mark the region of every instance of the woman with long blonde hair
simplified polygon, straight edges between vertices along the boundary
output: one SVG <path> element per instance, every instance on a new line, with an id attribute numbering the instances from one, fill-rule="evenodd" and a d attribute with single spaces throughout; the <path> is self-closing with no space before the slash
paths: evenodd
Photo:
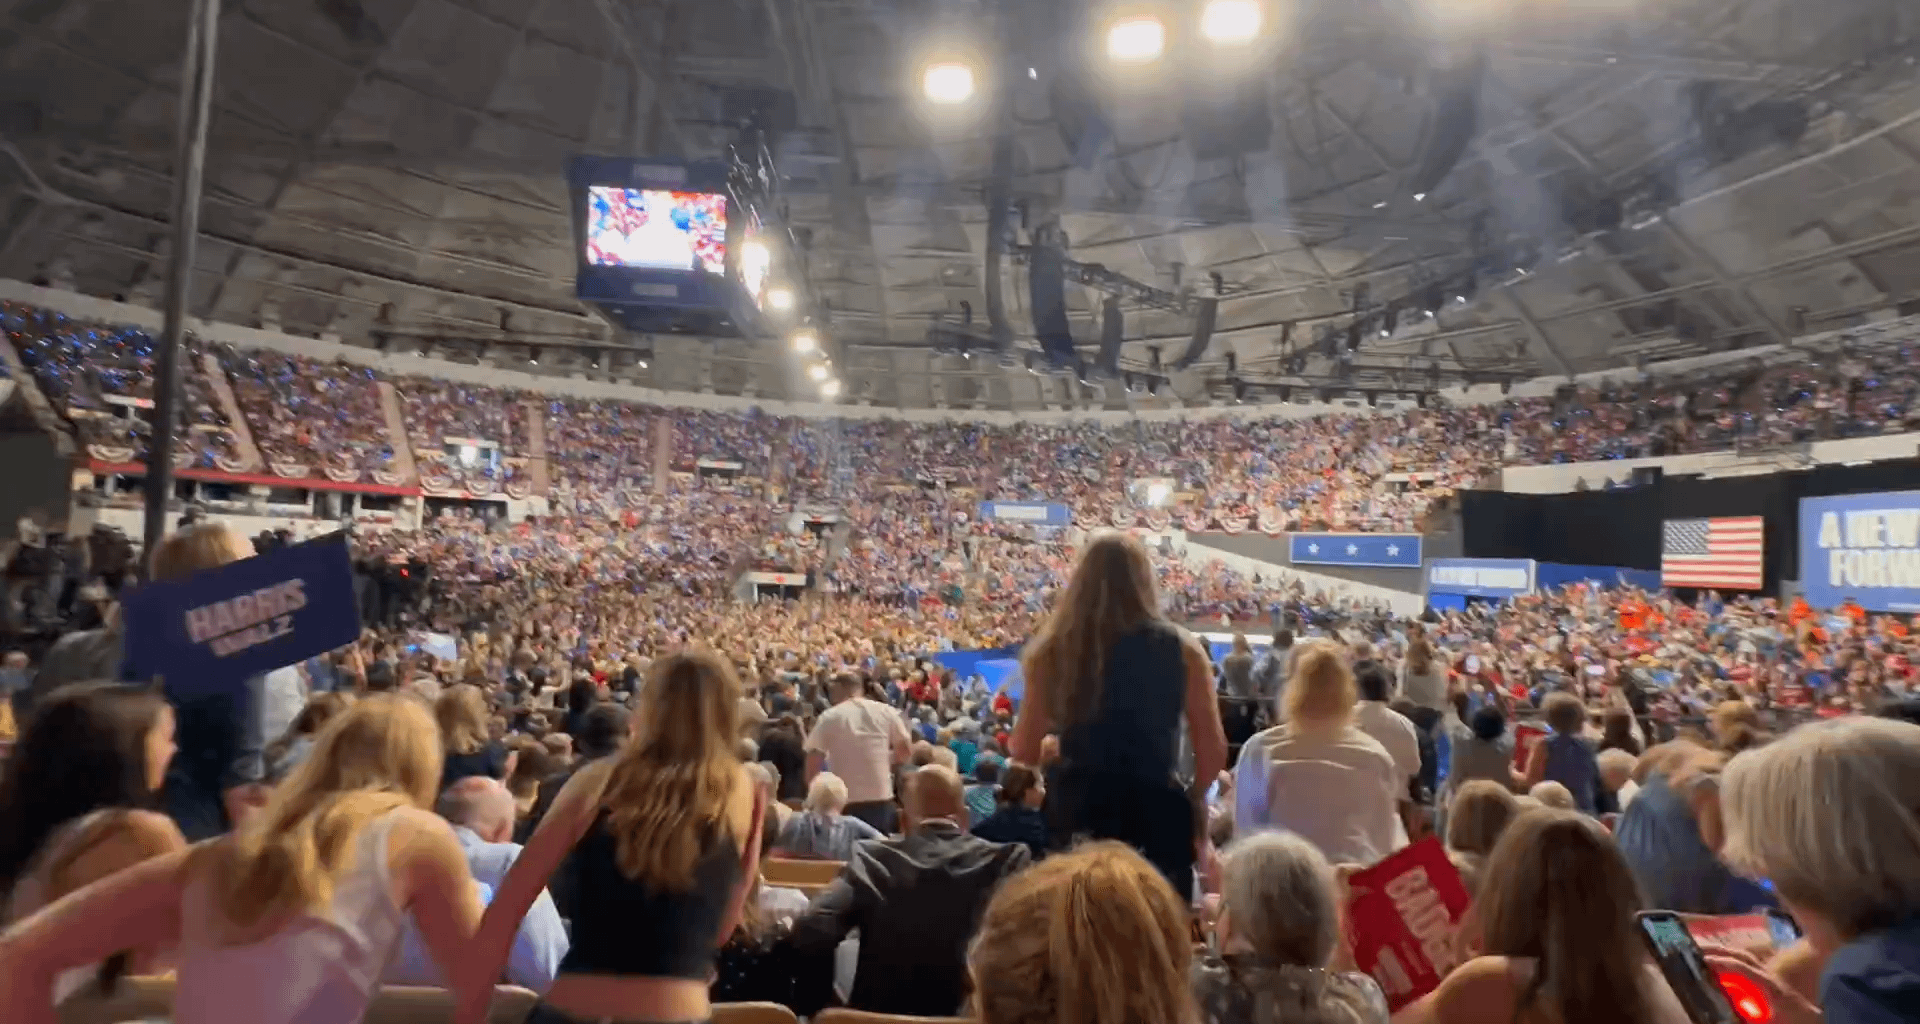
<path id="1" fill-rule="evenodd" d="M 127 948 L 175 945 L 178 982 L 172 1016 L 196 1024 L 347 1024 L 362 1019 L 411 912 L 427 946 L 444 970 L 455 967 L 480 920 L 479 894 L 452 828 L 432 812 L 441 759 L 437 730 L 425 708 L 410 699 L 379 695 L 361 700 L 322 730 L 310 755 L 239 830 L 224 839 L 134 866 L 59 901 L 0 936 L 0 1018 L 12 1024 L 52 1024 L 48 983 L 55 972 Z"/>
<path id="2" fill-rule="evenodd" d="M 1059 734 L 1060 758 L 1047 777 L 1046 800 L 1050 841 L 1060 850 L 1082 837 L 1120 840 L 1142 852 L 1163 873 L 1176 892 L 1191 893 L 1195 860 L 1205 841 L 1197 793 L 1184 789 L 1175 776 L 1183 714 L 1194 752 L 1194 776 L 1204 788 L 1226 765 L 1226 741 L 1213 686 L 1210 659 L 1196 638 L 1162 616 L 1151 561 L 1143 545 L 1127 533 L 1097 534 L 1082 550 L 1066 589 L 1022 656 L 1025 693 L 1011 742 L 1014 757 L 1029 764 L 1041 764 L 1043 743 L 1048 734 Z"/>
<path id="3" fill-rule="evenodd" d="M 1049 859 L 1012 877 L 1000 887 L 986 908 L 967 960 L 973 983 L 972 1016 L 984 1024 L 1198 1024 L 1200 1015 L 1187 978 L 1193 954 L 1186 902 L 1166 885 L 1158 870 L 1122 843 L 1101 841 Z"/>
<path id="4" fill-rule="evenodd" d="M 469 955 L 453 977 L 460 1004 L 455 1024 L 480 1024 L 489 987 L 504 965 L 521 919 L 567 857 L 581 898 L 572 918 L 571 945 L 557 977 L 528 1024 L 564 1024 L 575 1021 L 664 1022 L 706 1021 L 710 1014 L 708 981 L 716 952 L 738 925 L 757 870 L 766 795 L 736 755 L 738 685 L 728 663 L 710 652 L 680 653 L 654 661 L 639 697 L 634 734 L 617 754 L 582 768 L 566 784 L 500 886 Z"/>

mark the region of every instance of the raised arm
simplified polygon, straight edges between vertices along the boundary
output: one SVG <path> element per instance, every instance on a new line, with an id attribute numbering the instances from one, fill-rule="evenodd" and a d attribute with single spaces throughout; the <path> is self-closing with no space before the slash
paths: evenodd
<path id="1" fill-rule="evenodd" d="M 1054 731 L 1055 725 L 1051 713 L 1051 682 L 1044 671 L 1036 671 L 1037 665 L 1026 668 L 1025 691 L 1020 704 L 1019 712 L 1010 741 L 1011 752 L 1015 760 L 1038 767 L 1041 763 L 1041 746 L 1046 736 Z"/>
<path id="2" fill-rule="evenodd" d="M 190 849 L 145 861 L 68 895 L 0 933 L 0 1019 L 12 1024 L 55 1024 L 59 1017 L 53 1008 L 53 982 L 60 971 L 106 959 L 121 950 L 177 946 L 181 927 L 180 907 Z"/>
<path id="3" fill-rule="evenodd" d="M 487 907 L 465 958 L 449 973 L 458 1006 L 454 1024 L 478 1024 L 484 1019 L 493 986 L 505 967 L 520 924 L 568 853 L 592 825 L 611 767 L 603 763 L 586 766 L 568 782 L 503 879 L 491 904 Z"/>
<path id="4" fill-rule="evenodd" d="M 1185 712 L 1189 734 L 1195 756 L 1195 785 L 1203 792 L 1227 765 L 1228 744 L 1225 737 L 1208 657 L 1197 641 L 1189 635 L 1183 649 L 1186 672 Z"/>

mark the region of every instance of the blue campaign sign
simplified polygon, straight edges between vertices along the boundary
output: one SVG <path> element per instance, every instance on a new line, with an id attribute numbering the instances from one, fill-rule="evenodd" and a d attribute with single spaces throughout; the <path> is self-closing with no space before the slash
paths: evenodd
<path id="1" fill-rule="evenodd" d="M 134 590 L 124 601 L 126 676 L 133 679 L 165 678 L 170 690 L 231 687 L 248 678 L 354 642 L 361 632 L 352 568 L 344 534 L 334 534 L 196 574 L 184 581 L 149 583 Z"/>
<path id="2" fill-rule="evenodd" d="M 1513 598 L 1531 593 L 1535 588 L 1537 572 L 1536 561 L 1528 559 L 1434 559 L 1427 563 L 1427 589 L 1429 594 L 1448 594 L 1492 598 Z"/>
<path id="3" fill-rule="evenodd" d="M 1311 564 L 1411 568 L 1419 568 L 1422 564 L 1420 535 L 1409 534 L 1302 533 L 1295 533 L 1290 536 L 1290 561 L 1295 564 Z"/>
<path id="4" fill-rule="evenodd" d="M 1920 490 L 1802 499 L 1800 509 L 1800 571 L 1802 592 L 1811 606 L 1821 609 L 1834 609 L 1850 598 L 1869 611 L 1920 612 Z"/>
<path id="5" fill-rule="evenodd" d="M 1071 514 L 1067 506 L 1061 504 L 1032 502 L 983 502 L 980 507 L 980 514 L 983 520 L 1005 522 L 1037 526 L 1064 527 L 1070 525 Z"/>

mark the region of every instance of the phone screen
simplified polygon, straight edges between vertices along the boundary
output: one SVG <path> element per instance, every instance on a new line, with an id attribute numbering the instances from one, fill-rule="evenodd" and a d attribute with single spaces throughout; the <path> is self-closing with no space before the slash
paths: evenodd
<path id="1" fill-rule="evenodd" d="M 1777 949 L 1783 949 L 1796 943 L 1801 937 L 1802 933 L 1793 918 L 1784 912 L 1776 909 L 1770 909 L 1765 912 L 1771 939 Z"/>
<path id="2" fill-rule="evenodd" d="M 1655 911 L 1637 914 L 1637 924 L 1648 947 L 1669 984 L 1684 1006 L 1693 1024 L 1741 1024 L 1741 1020 L 1681 918 L 1669 912 Z"/>

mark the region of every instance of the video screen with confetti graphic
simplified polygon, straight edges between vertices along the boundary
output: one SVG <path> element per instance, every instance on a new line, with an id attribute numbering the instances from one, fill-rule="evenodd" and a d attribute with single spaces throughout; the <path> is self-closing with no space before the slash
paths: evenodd
<path id="1" fill-rule="evenodd" d="M 586 226 L 586 254 L 589 265 L 691 271 L 697 268 L 715 274 L 725 273 L 727 204 L 725 195 L 596 185 L 589 187 Z"/>

